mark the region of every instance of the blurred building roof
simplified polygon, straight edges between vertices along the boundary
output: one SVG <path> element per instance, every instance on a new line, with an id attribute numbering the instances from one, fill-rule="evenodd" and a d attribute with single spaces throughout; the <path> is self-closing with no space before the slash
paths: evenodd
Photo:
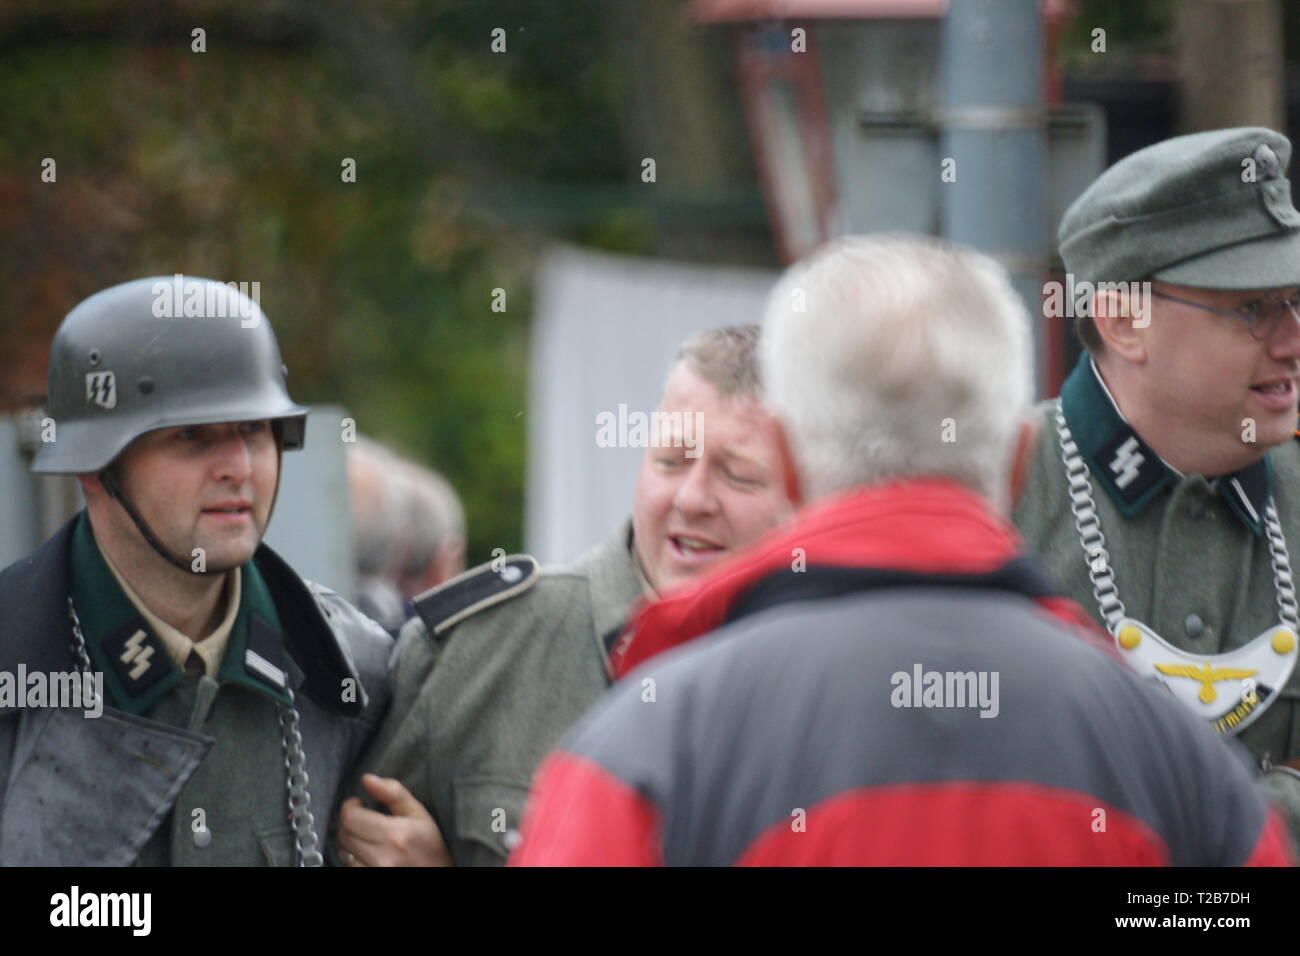
<path id="1" fill-rule="evenodd" d="M 878 18 L 939 18 L 947 12 L 948 0 L 694 0 L 691 6 L 691 16 L 701 22 L 739 21 L 760 19 L 823 18 L 873 19 Z"/>
<path id="2" fill-rule="evenodd" d="M 941 18 L 946 14 L 950 0 L 691 0 L 690 15 L 698 22 L 714 22 L 803 18 L 826 19 L 876 19 Z M 1044 16 L 1050 18 L 1064 18 L 1070 11 L 1070 0 L 1039 0 Z"/>

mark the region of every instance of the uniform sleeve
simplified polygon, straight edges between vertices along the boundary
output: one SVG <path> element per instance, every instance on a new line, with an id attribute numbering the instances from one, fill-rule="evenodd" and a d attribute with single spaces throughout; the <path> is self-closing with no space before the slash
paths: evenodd
<path id="1" fill-rule="evenodd" d="M 594 761 L 559 750 L 547 758 L 538 772 L 537 782 L 525 811 L 521 842 L 508 861 L 510 866 L 655 866 L 663 864 L 659 814 L 649 800 Z"/>
<path id="2" fill-rule="evenodd" d="M 427 792 L 424 742 L 427 731 L 421 704 L 422 691 L 437 662 L 437 656 L 423 621 L 418 617 L 412 617 L 401 630 L 390 659 L 389 667 L 392 698 L 386 713 L 369 747 L 359 762 L 357 775 L 351 782 L 350 793 L 361 795 L 360 774 L 366 772 L 398 779 L 427 807 L 431 807 L 431 795 Z"/>

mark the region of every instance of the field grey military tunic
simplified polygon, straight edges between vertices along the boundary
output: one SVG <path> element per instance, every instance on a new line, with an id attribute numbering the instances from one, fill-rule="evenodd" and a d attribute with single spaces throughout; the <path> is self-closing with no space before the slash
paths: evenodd
<path id="1" fill-rule="evenodd" d="M 402 630 L 395 653 L 393 705 L 364 766 L 375 773 L 398 778 L 434 815 L 456 865 L 500 865 L 515 841 L 534 770 L 567 730 L 607 689 L 607 642 L 618 633 L 632 602 L 642 594 L 642 583 L 630 549 L 630 522 L 569 565 L 538 569 L 534 558 L 519 555 L 474 569 L 416 600 L 418 613 Z"/>
<path id="2" fill-rule="evenodd" d="M 1294 643 L 1277 635 L 1280 613 L 1265 523 L 1266 508 L 1272 499 L 1291 555 L 1300 554 L 1300 448 L 1294 440 L 1272 449 L 1263 459 L 1236 473 L 1210 480 L 1198 474 L 1183 475 L 1166 465 L 1125 421 L 1085 353 L 1061 390 L 1062 411 L 1086 466 L 1117 594 L 1124 606 L 1124 615 L 1150 630 L 1120 628 L 1118 646 L 1139 672 L 1219 719 L 1206 721 L 1238 739 L 1265 768 L 1300 755 L 1300 668 L 1294 668 Z M 1065 591 L 1105 626 L 1072 508 L 1053 400 L 1039 405 L 1044 424 L 1026 489 L 1013 519 Z M 1283 805 L 1294 837 L 1300 841 L 1300 775 L 1281 767 L 1263 777 L 1264 788 Z M 1150 632 L 1175 649 L 1170 653 Z M 1239 650 L 1258 640 L 1253 651 Z"/>

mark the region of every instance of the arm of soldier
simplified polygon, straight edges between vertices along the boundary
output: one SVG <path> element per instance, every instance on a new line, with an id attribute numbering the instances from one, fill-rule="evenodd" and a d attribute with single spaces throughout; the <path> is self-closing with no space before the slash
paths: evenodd
<path id="1" fill-rule="evenodd" d="M 424 688 L 439 659 L 423 621 L 415 616 L 404 625 L 391 655 L 388 672 L 393 696 L 382 722 L 356 767 L 347 792 L 352 795 L 340 806 L 335 843 L 342 861 L 351 865 L 438 865 L 437 854 L 427 855 L 422 851 L 442 844 L 441 832 L 424 806 L 433 804 L 426 757 L 427 709 Z M 366 808 L 362 796 L 390 810 L 391 815 Z M 357 844 L 361 839 L 384 844 L 382 851 Z M 391 783 L 375 785 L 368 778 Z M 367 864 L 357 860 L 373 860 Z"/>
<path id="2" fill-rule="evenodd" d="M 467 779 L 462 764 L 480 755 L 466 756 L 478 744 L 492 744 L 501 729 L 494 721 L 482 721 L 483 665 L 509 643 L 502 633 L 503 624 L 532 632 L 537 622 L 527 614 L 481 614 L 505 601 L 522 597 L 539 576 L 535 559 L 517 555 L 499 569 L 495 562 L 478 567 L 416 600 L 418 614 L 402 629 L 394 672 L 394 704 L 362 770 L 399 780 L 425 809 L 441 833 L 455 865 L 479 864 L 486 853 L 494 863 L 504 862 L 504 853 L 497 848 L 510 830 L 498 830 L 496 815 L 486 819 L 486 806 L 499 813 L 509 806 L 502 791 L 527 790 L 510 780 Z M 349 823 L 382 827 L 381 839 L 410 839 L 400 824 L 348 812 Z M 468 836 L 458 824 L 462 815 L 475 822 Z M 491 825 L 493 837 L 484 842 L 481 830 Z M 430 628 L 439 627 L 439 638 L 431 639 Z"/>
<path id="3" fill-rule="evenodd" d="M 368 810 L 356 796 L 346 801 L 341 809 L 337 840 L 341 858 L 349 866 L 453 866 L 448 849 L 436 824 L 426 809 L 399 781 L 367 774 L 362 777 L 362 783 L 373 798 L 388 808 L 389 814 Z"/>
<path id="4" fill-rule="evenodd" d="M 391 698 L 382 720 L 356 764 L 349 791 L 353 795 L 364 795 L 360 775 L 365 772 L 400 779 L 422 800 L 422 782 L 424 770 L 423 743 L 424 710 L 423 699 L 425 686 L 438 660 L 434 645 L 428 638 L 424 622 L 414 616 L 404 625 L 392 650 L 388 667 Z"/>

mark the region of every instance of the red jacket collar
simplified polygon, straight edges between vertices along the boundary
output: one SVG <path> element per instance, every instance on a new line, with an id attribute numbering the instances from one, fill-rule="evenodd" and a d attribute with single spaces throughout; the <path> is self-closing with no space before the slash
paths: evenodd
<path id="1" fill-rule="evenodd" d="M 611 674 L 618 679 L 647 659 L 723 626 L 733 602 L 757 581 L 775 572 L 802 566 L 885 568 L 919 573 L 984 574 L 998 570 L 1022 552 L 1022 542 L 1013 525 L 995 514 L 977 494 L 950 480 L 928 479 L 868 487 L 821 501 L 800 514 L 792 524 L 771 532 L 749 549 L 670 596 L 641 607 L 610 653 Z M 1084 630 L 1105 649 L 1112 652 L 1110 642 L 1076 603 L 1064 598 L 1039 599 L 1045 609 Z"/>

